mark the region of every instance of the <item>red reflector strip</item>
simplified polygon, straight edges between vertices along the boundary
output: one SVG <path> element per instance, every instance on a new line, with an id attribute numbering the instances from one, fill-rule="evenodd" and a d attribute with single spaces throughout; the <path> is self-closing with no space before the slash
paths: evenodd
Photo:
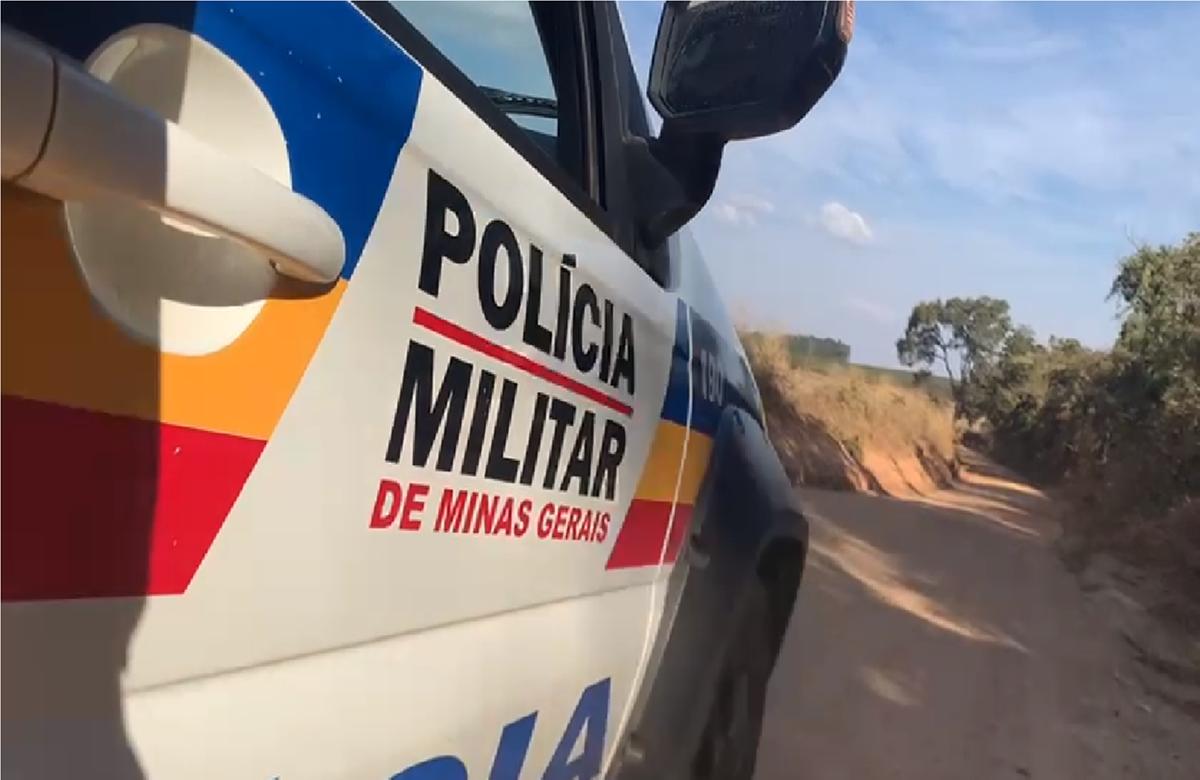
<path id="1" fill-rule="evenodd" d="M 634 499 L 631 503 L 605 567 L 607 570 L 658 565 L 671 516 L 671 502 Z"/>
<path id="2" fill-rule="evenodd" d="M 676 562 L 690 527 L 693 510 L 691 505 L 678 505 L 672 523 L 671 502 L 640 499 L 633 499 L 606 564 L 606 570 L 641 567 Z"/>
<path id="3" fill-rule="evenodd" d="M 4 464 L 0 497 L 0 599 L 14 601 L 179 594 L 186 591 L 265 445 L 263 441 L 4 396 L 1 407 L 0 454 Z"/>
<path id="4" fill-rule="evenodd" d="M 516 368 L 544 381 L 555 385 L 626 416 L 632 416 L 632 406 L 543 365 L 522 354 L 501 346 L 419 307 L 415 307 L 413 317 L 413 323 L 479 353 Z"/>

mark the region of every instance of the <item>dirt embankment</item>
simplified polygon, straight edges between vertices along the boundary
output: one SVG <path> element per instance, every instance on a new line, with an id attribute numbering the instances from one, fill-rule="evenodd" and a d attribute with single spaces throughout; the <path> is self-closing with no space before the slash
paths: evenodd
<path id="1" fill-rule="evenodd" d="M 763 401 L 770 436 L 792 481 L 799 485 L 901 496 L 925 494 L 950 484 L 957 470 L 952 408 L 919 388 L 901 385 L 848 367 L 807 368 L 794 366 L 782 340 L 760 336 L 747 343 L 747 352 Z"/>

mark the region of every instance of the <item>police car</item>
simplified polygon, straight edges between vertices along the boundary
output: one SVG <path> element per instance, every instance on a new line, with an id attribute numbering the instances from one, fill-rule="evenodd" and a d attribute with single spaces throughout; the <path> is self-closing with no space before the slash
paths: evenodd
<path id="1" fill-rule="evenodd" d="M 662 13 L 647 95 L 663 121 L 654 133 L 615 6 L 578 3 L 215 3 L 3 4 L 2 456 L 3 777 L 481 779 L 749 777 L 767 683 L 803 572 L 808 529 L 766 435 L 757 391 L 733 327 L 685 225 L 711 196 L 725 143 L 787 130 L 802 118 L 838 75 L 854 21 L 849 3 L 670 3 Z"/>

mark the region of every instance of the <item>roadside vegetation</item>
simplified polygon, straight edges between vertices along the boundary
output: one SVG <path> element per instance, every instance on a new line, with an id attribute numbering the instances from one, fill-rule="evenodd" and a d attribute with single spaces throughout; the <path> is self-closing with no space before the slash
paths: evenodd
<path id="1" fill-rule="evenodd" d="M 951 384 L 957 418 L 969 429 L 968 442 L 982 447 L 1000 461 L 1042 483 L 1056 485 L 1074 503 L 1073 526 L 1093 548 L 1102 548 L 1167 573 L 1183 594 L 1200 595 L 1200 233 L 1193 233 L 1177 245 L 1140 248 L 1122 260 L 1109 297 L 1120 305 L 1121 333 L 1111 350 L 1091 350 L 1072 338 L 1049 337 L 1044 343 L 1029 328 L 1012 323 L 1007 302 L 984 297 L 926 301 L 915 306 L 896 351 L 905 365 L 943 372 Z"/>
<path id="2" fill-rule="evenodd" d="M 748 357 L 763 399 L 769 433 L 790 477 L 798 484 L 838 489 L 871 490 L 893 494 L 927 491 L 948 483 L 954 470 L 955 446 L 953 407 L 948 400 L 914 383 L 913 373 L 878 371 L 833 359 L 820 359 L 794 349 L 798 337 L 777 334 L 742 333 Z"/>
<path id="3" fill-rule="evenodd" d="M 951 383 L 946 377 L 933 375 L 927 370 L 915 371 L 850 363 L 851 347 L 837 339 L 800 334 L 767 333 L 758 331 L 743 331 L 741 335 L 744 343 L 767 337 L 774 340 L 772 349 L 781 349 L 787 353 L 793 367 L 827 375 L 835 372 L 839 369 L 847 369 L 859 378 L 868 381 L 878 379 L 892 382 L 906 387 L 917 384 L 934 396 L 947 401 L 952 400 Z"/>

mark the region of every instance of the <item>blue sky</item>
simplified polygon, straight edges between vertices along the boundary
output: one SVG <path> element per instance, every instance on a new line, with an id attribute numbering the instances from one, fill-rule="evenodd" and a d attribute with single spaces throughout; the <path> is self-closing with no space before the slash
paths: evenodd
<path id="1" fill-rule="evenodd" d="M 692 225 L 735 318 L 743 324 L 836 337 L 852 345 L 854 361 L 895 366 L 893 346 L 915 301 L 936 297 L 987 294 L 1009 300 L 1016 320 L 1031 325 L 1039 335 L 1073 336 L 1094 347 L 1109 346 L 1117 330 L 1115 306 L 1105 300 L 1118 261 L 1134 241 L 1175 242 L 1200 226 L 1200 4 L 1106 3 L 859 3 L 855 37 L 843 73 L 819 105 L 796 128 L 779 136 L 729 145 L 714 198 Z M 632 49 L 644 80 L 661 5 L 623 2 L 622 9 Z"/>

